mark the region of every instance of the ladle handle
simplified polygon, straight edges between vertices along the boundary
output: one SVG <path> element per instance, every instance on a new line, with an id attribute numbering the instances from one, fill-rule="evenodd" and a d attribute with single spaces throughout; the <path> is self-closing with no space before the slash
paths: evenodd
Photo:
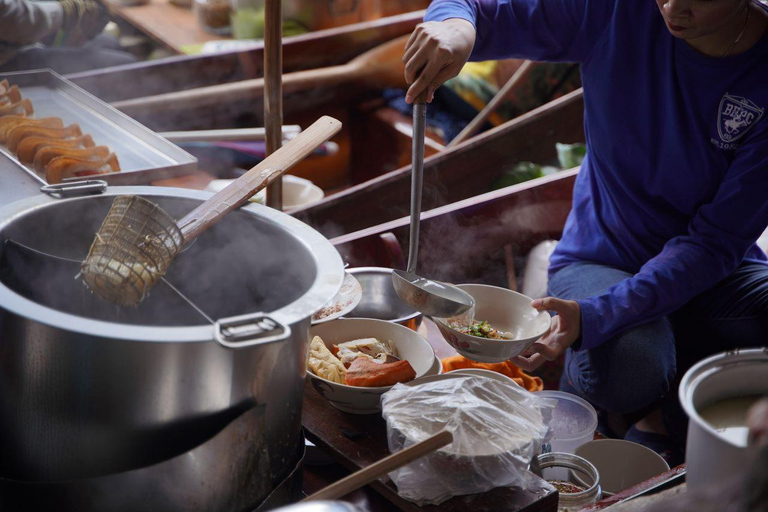
<path id="1" fill-rule="evenodd" d="M 261 162 L 178 221 L 186 244 L 217 222 L 227 213 L 238 207 L 259 191 L 277 179 L 289 169 L 309 155 L 319 146 L 328 140 L 341 129 L 341 122 L 328 116 L 323 116 L 309 127 Z"/>
<path id="2" fill-rule="evenodd" d="M 410 236 L 407 267 L 406 271 L 410 273 L 415 271 L 418 258 L 419 232 L 422 197 L 424 156 L 424 151 L 426 124 L 426 88 L 415 100 L 413 104 L 413 126 L 412 159 L 411 200 L 411 213 Z"/>
<path id="3" fill-rule="evenodd" d="M 340 498 L 361 487 L 368 484 L 392 471 L 400 468 L 415 460 L 427 455 L 452 442 L 453 438 L 452 433 L 448 431 L 442 431 L 427 439 L 389 456 L 363 469 L 358 471 L 335 483 L 309 496 L 304 501 L 334 500 Z"/>

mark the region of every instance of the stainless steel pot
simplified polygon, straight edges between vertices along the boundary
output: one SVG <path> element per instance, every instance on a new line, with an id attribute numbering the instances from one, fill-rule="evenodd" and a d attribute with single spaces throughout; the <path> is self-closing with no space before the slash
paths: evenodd
<path id="1" fill-rule="evenodd" d="M 768 395 L 768 348 L 736 350 L 715 355 L 701 361 L 687 371 L 683 378 L 679 387 L 679 397 L 685 411 L 689 418 L 689 424 L 686 449 L 686 482 L 691 489 L 701 489 L 717 483 L 743 472 L 754 460 L 755 450 L 747 446 L 739 446 L 719 435 L 712 426 L 705 422 L 699 413 L 701 409 L 722 399 L 755 395 Z"/>
<path id="2" fill-rule="evenodd" d="M 288 470 L 299 436 L 310 316 L 332 298 L 341 285 L 344 273 L 340 256 L 326 239 L 293 217 L 253 204 L 231 213 L 178 257 L 165 277 L 199 309 L 194 308 L 162 282 L 138 308 L 120 310 L 95 298 L 76 278 L 79 264 L 50 258 L 23 247 L 77 261 L 82 260 L 115 195 L 135 193 L 156 202 L 177 219 L 211 194 L 203 192 L 153 187 L 116 187 L 99 196 L 59 199 L 40 195 L 0 208 L 0 353 L 0 478 L 28 481 L 57 481 L 98 477 L 153 465 L 188 451 L 214 435 L 249 408 L 263 408 L 260 436 L 233 436 L 231 451 L 245 448 L 237 443 L 258 443 L 258 456 L 249 458 L 248 467 L 232 467 L 232 488 L 208 490 L 220 494 L 248 487 L 249 506 L 257 503 Z"/>
<path id="3" fill-rule="evenodd" d="M 403 325 L 416 331 L 421 324 L 423 317 L 422 313 L 411 308 L 400 299 L 392 283 L 392 269 L 379 267 L 359 267 L 346 269 L 360 282 L 363 292 L 360 303 L 349 313 L 344 317 L 351 318 L 371 318 L 389 321 Z"/>

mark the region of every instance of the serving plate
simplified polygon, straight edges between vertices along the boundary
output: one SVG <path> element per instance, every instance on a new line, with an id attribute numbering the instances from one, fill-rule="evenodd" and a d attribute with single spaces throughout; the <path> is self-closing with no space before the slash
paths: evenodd
<path id="1" fill-rule="evenodd" d="M 341 288 L 331 301 L 322 308 L 311 317 L 311 324 L 314 325 L 327 322 L 338 318 L 352 311 L 359 303 L 362 297 L 362 288 L 358 280 L 350 273 L 346 272 Z"/>

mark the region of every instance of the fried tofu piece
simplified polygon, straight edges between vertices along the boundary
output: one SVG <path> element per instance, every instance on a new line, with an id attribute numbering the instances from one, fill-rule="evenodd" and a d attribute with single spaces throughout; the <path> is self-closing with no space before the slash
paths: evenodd
<path id="1" fill-rule="evenodd" d="M 310 346 L 309 369 L 317 376 L 335 383 L 344 384 L 346 371 L 340 360 L 333 355 L 319 336 L 315 336 L 311 342 Z"/>

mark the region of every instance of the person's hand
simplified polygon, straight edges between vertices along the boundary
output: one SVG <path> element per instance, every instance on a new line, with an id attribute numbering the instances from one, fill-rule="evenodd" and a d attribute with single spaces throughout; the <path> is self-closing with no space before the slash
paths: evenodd
<path id="1" fill-rule="evenodd" d="M 511 358 L 511 362 L 526 371 L 534 371 L 546 361 L 552 361 L 556 359 L 579 338 L 581 331 L 581 315 L 579 302 L 548 297 L 541 299 L 535 299 L 531 304 L 534 309 L 555 311 L 557 315 L 552 317 L 550 329 L 528 349 L 522 355 Z"/>
<path id="2" fill-rule="evenodd" d="M 755 403 L 748 411 L 747 420 L 747 424 L 749 428 L 749 436 L 751 442 L 758 446 L 768 446 L 768 398 L 765 398 Z"/>
<path id="3" fill-rule="evenodd" d="M 405 64 L 405 79 L 410 86 L 406 94 L 406 102 L 411 103 L 423 91 L 427 88 L 427 101 L 431 102 L 434 96 L 434 91 L 447 80 L 456 76 L 468 59 L 475 42 L 475 29 L 471 23 L 462 19 L 455 18 L 439 22 L 428 22 L 418 25 L 406 44 L 403 60 Z"/>

